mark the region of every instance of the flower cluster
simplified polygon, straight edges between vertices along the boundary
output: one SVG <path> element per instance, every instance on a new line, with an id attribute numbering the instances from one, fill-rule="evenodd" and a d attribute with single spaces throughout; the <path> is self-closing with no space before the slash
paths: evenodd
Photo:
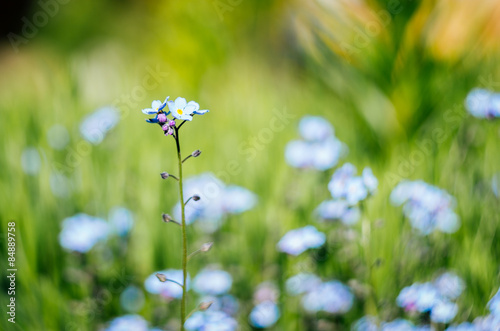
<path id="1" fill-rule="evenodd" d="M 62 229 L 59 235 L 59 241 L 61 246 L 69 250 L 78 252 L 85 253 L 94 247 L 97 243 L 106 241 L 111 234 L 115 234 L 121 236 L 127 235 L 133 226 L 133 217 L 130 211 L 122 207 L 114 207 L 109 214 L 109 221 L 82 213 L 64 219 L 62 223 Z"/>
<path id="2" fill-rule="evenodd" d="M 320 232 L 312 225 L 309 225 L 302 228 L 292 230 L 285 234 L 278 243 L 277 246 L 278 250 L 285 253 L 296 256 L 311 248 L 317 248 L 323 245 L 326 241 L 326 237 L 324 233 Z"/>
<path id="3" fill-rule="evenodd" d="M 252 326 L 256 328 L 267 328 L 273 326 L 277 322 L 280 317 L 280 311 L 277 303 L 279 295 L 279 291 L 275 285 L 268 282 L 264 282 L 259 285 L 254 295 L 254 303 L 255 305 L 249 315 L 249 321 Z"/>
<path id="4" fill-rule="evenodd" d="M 469 92 L 467 96 L 465 101 L 465 105 L 469 113 L 473 116 L 479 118 L 484 118 L 491 119 L 500 117 L 500 93 L 494 93 L 488 90 L 484 89 L 476 88 Z"/>
<path id="5" fill-rule="evenodd" d="M 185 208 L 186 216 L 186 223 L 190 224 L 198 220 L 201 228 L 208 232 L 213 232 L 219 228 L 226 215 L 231 214 L 238 214 L 251 209 L 257 204 L 257 196 L 253 193 L 245 188 L 233 185 L 227 186 L 211 173 L 206 173 L 187 179 L 184 184 L 184 194 L 185 200 L 195 195 L 200 197 L 199 201 L 187 204 Z M 174 216 L 179 219 L 181 214 L 181 206 L 179 201 L 173 211 Z"/>
<path id="6" fill-rule="evenodd" d="M 159 100 L 154 100 L 151 105 L 151 108 L 147 108 L 142 110 L 143 113 L 149 115 L 155 115 L 155 117 L 146 120 L 148 123 L 159 124 L 162 128 L 165 135 L 173 135 L 176 127 L 176 123 L 175 120 L 192 121 L 194 115 L 202 115 L 210 111 L 207 110 L 200 110 L 199 104 L 194 101 L 187 102 L 186 99 L 179 97 L 174 101 L 170 101 L 168 96 L 163 103 Z M 167 118 L 171 113 L 172 119 Z"/>
<path id="7" fill-rule="evenodd" d="M 322 311 L 333 314 L 342 314 L 347 312 L 351 309 L 354 299 L 354 297 L 349 287 L 336 280 L 326 282 L 322 282 L 317 276 L 310 274 L 299 274 L 287 280 L 286 284 L 287 290 L 290 295 L 302 295 L 301 303 L 304 309 L 309 312 L 317 312 Z"/>
<path id="8" fill-rule="evenodd" d="M 340 157 L 345 153 L 346 149 L 345 145 L 336 138 L 334 134 L 334 130 L 330 123 L 321 117 L 315 116 L 304 116 L 299 123 L 299 132 L 303 140 L 294 140 L 288 143 L 285 150 L 285 160 L 292 166 L 298 168 L 313 168 L 319 170 L 326 170 L 332 168 L 337 164 Z"/>
<path id="9" fill-rule="evenodd" d="M 459 307 L 453 301 L 457 299 L 464 289 L 464 284 L 461 278 L 453 273 L 448 272 L 441 275 L 432 282 L 420 283 L 416 283 L 403 289 L 397 297 L 397 304 L 408 312 L 430 313 L 431 322 L 439 323 L 448 323 L 456 316 Z"/>
<path id="10" fill-rule="evenodd" d="M 376 192 L 378 181 L 370 168 L 366 167 L 363 171 L 361 176 L 356 176 L 356 169 L 354 165 L 347 163 L 335 171 L 328 185 L 328 187 L 333 199 L 322 202 L 316 210 L 317 215 L 322 219 L 327 220 L 338 220 L 347 225 L 353 225 L 359 220 L 361 213 L 357 204 Z"/>
<path id="11" fill-rule="evenodd" d="M 458 230 L 460 223 L 458 217 L 453 210 L 455 203 L 454 199 L 445 191 L 422 181 L 401 181 L 393 190 L 390 197 L 391 202 L 397 206 L 403 205 L 403 212 L 410 221 L 412 226 L 421 232 L 422 234 L 427 235 L 436 230 L 439 230 L 446 233 L 452 233 Z"/>

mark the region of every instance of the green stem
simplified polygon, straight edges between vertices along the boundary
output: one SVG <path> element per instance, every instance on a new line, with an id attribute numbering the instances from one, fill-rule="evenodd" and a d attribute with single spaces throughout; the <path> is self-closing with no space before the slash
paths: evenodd
<path id="1" fill-rule="evenodd" d="M 177 127 L 175 130 L 175 138 L 177 149 L 178 160 L 179 174 L 179 190 L 181 207 L 182 223 L 181 222 L 182 230 L 182 256 L 183 286 L 182 288 L 183 290 L 181 302 L 181 326 L 180 330 L 184 331 L 184 325 L 186 318 L 186 294 L 187 266 L 187 236 L 186 231 L 185 210 L 185 206 L 183 194 L 183 182 L 182 163 L 182 159 L 180 145 L 179 132 Z"/>

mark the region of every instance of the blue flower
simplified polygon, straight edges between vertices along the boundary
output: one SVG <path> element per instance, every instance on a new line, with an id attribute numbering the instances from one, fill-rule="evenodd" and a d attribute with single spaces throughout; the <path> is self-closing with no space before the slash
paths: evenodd
<path id="1" fill-rule="evenodd" d="M 323 245 L 326 240 L 326 235 L 319 231 L 313 226 L 310 225 L 305 227 L 293 230 L 290 231 L 283 236 L 277 245 L 279 251 L 284 252 L 288 254 L 296 256 L 311 248 L 317 248 Z"/>
<path id="2" fill-rule="evenodd" d="M 338 281 L 335 280 L 326 282 L 316 287 L 302 298 L 302 304 L 305 309 L 310 312 L 315 312 L 324 311 L 333 314 L 340 314 L 348 312 L 351 308 L 353 303 L 354 297 L 349 288 L 345 285 Z"/>
<path id="3" fill-rule="evenodd" d="M 214 270 L 206 269 L 198 273 L 193 282 L 193 288 L 197 293 L 205 295 L 219 295 L 227 293 L 230 289 L 232 285 L 232 278 L 230 274 L 225 271 L 221 270 Z"/>
<path id="4" fill-rule="evenodd" d="M 465 101 L 465 105 L 469 113 L 473 116 L 479 118 L 485 118 L 492 119 L 490 118 L 500 117 L 500 94 L 492 92 L 488 90 L 476 88 L 469 92 L 467 96 Z"/>
<path id="5" fill-rule="evenodd" d="M 430 317 L 432 322 L 439 323 L 449 323 L 456 315 L 458 311 L 458 306 L 454 303 L 445 300 L 443 301 L 439 301 L 432 309 Z"/>
<path id="6" fill-rule="evenodd" d="M 378 327 L 376 318 L 372 316 L 365 316 L 361 318 L 353 325 L 352 331 L 378 331 L 379 329 Z"/>
<path id="7" fill-rule="evenodd" d="M 290 278 L 286 282 L 286 286 L 287 292 L 291 295 L 297 295 L 312 291 L 314 288 L 318 287 L 322 283 L 320 278 L 314 274 L 308 273 L 300 273 Z"/>
<path id="8" fill-rule="evenodd" d="M 142 109 L 142 112 L 145 114 L 150 115 L 157 114 L 162 111 L 166 107 L 169 97 L 167 97 L 163 103 L 159 100 L 154 100 L 151 105 L 151 108 Z M 166 115 L 170 114 L 168 113 L 170 112 L 166 112 Z"/>
<path id="9" fill-rule="evenodd" d="M 381 328 L 382 331 L 414 331 L 414 325 L 410 322 L 404 319 L 396 319 L 396 320 L 389 322 L 382 323 Z"/>
<path id="10" fill-rule="evenodd" d="M 208 110 L 200 110 L 198 103 L 193 101 L 187 102 L 185 98 L 178 97 L 175 101 L 167 101 L 168 107 L 173 117 L 177 119 L 191 121 L 193 115 L 202 115 L 208 112 Z"/>
<path id="11" fill-rule="evenodd" d="M 123 207 L 114 207 L 109 214 L 109 220 L 114 230 L 119 236 L 123 236 L 127 235 L 132 228 L 134 223 L 133 216 L 131 212 L 127 209 Z"/>
<path id="12" fill-rule="evenodd" d="M 356 172 L 356 168 L 350 163 L 346 163 L 340 168 L 335 171 L 328 185 L 331 194 L 334 199 L 344 199 L 350 206 L 355 205 L 359 202 L 367 198 L 368 194 L 374 194 L 379 181 L 373 176 L 371 169 L 367 167 L 364 169 L 361 177 L 355 176 Z"/>
<path id="13" fill-rule="evenodd" d="M 322 117 L 318 116 L 309 116 L 309 115 L 302 118 L 299 123 L 299 133 L 305 140 L 310 141 L 322 141 L 331 136 L 333 136 L 334 132 L 333 128 L 327 120 Z"/>
<path id="14" fill-rule="evenodd" d="M 146 290 L 150 293 L 155 294 L 159 294 L 167 298 L 180 299 L 182 296 L 182 289 L 179 285 L 169 281 L 162 282 L 157 278 L 156 274 L 159 273 L 164 274 L 167 278 L 172 280 L 180 284 L 183 284 L 183 274 L 182 270 L 170 269 L 166 270 L 155 272 L 148 277 L 144 282 L 144 286 Z M 188 274 L 186 284 L 187 284 L 186 288 L 189 289 L 190 285 L 190 278 Z"/>
<path id="15" fill-rule="evenodd" d="M 252 310 L 249 316 L 249 320 L 251 325 L 257 328 L 267 328 L 273 326 L 278 320 L 280 316 L 280 311 L 276 303 L 269 301 L 265 301 L 255 306 Z"/>
<path id="16" fill-rule="evenodd" d="M 125 315 L 112 320 L 108 328 L 105 329 L 105 331 L 148 331 L 148 323 L 145 319 L 138 315 Z"/>
<path id="17" fill-rule="evenodd" d="M 339 220 L 346 225 L 355 225 L 361 216 L 361 213 L 358 207 L 354 206 L 350 206 L 345 200 L 340 199 L 338 200 L 328 200 L 321 203 L 316 210 L 316 212 L 322 219 L 327 220 Z"/>
<path id="18" fill-rule="evenodd" d="M 493 315 L 500 318 L 500 288 L 497 292 L 490 301 L 489 301 L 487 306 Z"/>
<path id="19" fill-rule="evenodd" d="M 453 300 L 459 297 L 463 291 L 465 287 L 465 285 L 463 281 L 460 277 L 455 274 L 451 272 L 445 272 L 434 280 L 434 284 L 440 294 L 445 297 Z"/>
<path id="20" fill-rule="evenodd" d="M 101 143 L 105 137 L 108 131 L 115 127 L 119 121 L 119 116 L 118 112 L 115 108 L 111 107 L 105 107 L 99 109 L 93 113 L 84 118 L 84 119 L 80 126 L 80 132 L 85 140 L 95 145 Z"/>
<path id="21" fill-rule="evenodd" d="M 237 327 L 237 323 L 232 317 L 225 313 L 220 311 L 212 311 L 210 308 L 209 310 L 202 312 L 199 311 L 192 314 L 186 321 L 184 325 L 187 331 L 236 331 Z"/>
<path id="22" fill-rule="evenodd" d="M 82 253 L 86 253 L 99 242 L 106 240 L 110 232 L 109 224 L 104 220 L 81 213 L 63 220 L 61 233 L 59 235 L 59 241 L 62 247 L 64 248 Z"/>

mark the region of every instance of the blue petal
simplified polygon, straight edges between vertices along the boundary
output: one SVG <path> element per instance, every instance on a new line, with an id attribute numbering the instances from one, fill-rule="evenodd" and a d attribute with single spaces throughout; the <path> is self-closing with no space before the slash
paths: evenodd
<path id="1" fill-rule="evenodd" d="M 193 112 L 195 113 L 193 114 L 202 115 L 206 113 L 210 111 L 208 110 L 198 110 Z"/>
<path id="2" fill-rule="evenodd" d="M 164 109 L 167 104 L 169 97 L 168 95 L 165 100 L 161 106 L 160 106 L 158 110 L 160 111 Z"/>
<path id="3" fill-rule="evenodd" d="M 153 118 L 151 119 L 147 119 L 145 120 L 149 123 L 157 123 L 159 122 L 157 118 Z"/>
<path id="4" fill-rule="evenodd" d="M 149 115 L 156 114 L 156 110 L 151 108 L 146 108 L 148 109 L 142 109 L 142 112 L 145 114 Z"/>

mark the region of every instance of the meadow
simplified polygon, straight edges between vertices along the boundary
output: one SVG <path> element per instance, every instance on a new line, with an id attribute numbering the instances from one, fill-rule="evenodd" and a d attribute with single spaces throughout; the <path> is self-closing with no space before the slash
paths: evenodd
<path id="1" fill-rule="evenodd" d="M 1 292 L 1 330 L 178 330 L 180 303 L 177 285 L 161 283 L 153 274 L 181 269 L 181 228 L 162 219 L 163 212 L 178 220 L 178 182 L 172 178 L 162 179 L 161 172 L 178 175 L 175 142 L 141 112 L 154 101 L 183 97 L 208 111 L 182 126 L 181 146 L 184 156 L 201 149 L 201 155 L 186 161 L 183 169 L 187 191 L 202 195 L 200 202 L 190 201 L 192 223 L 186 227 L 190 253 L 212 241 L 214 246 L 189 260 L 190 287 L 187 298 L 188 311 L 199 308 L 199 302 L 213 302 L 209 309 L 193 313 L 189 330 L 444 330 L 468 321 L 462 330 L 500 330 L 500 195 L 500 101 L 500 68 L 498 43 L 500 6 L 494 1 L 469 2 L 361 1 L 282 1 L 129 2 L 96 1 L 59 3 L 57 12 L 16 50 L 7 39 L 0 47 L 0 157 L 1 235 L 2 289 L 8 288 L 8 227 L 15 222 L 16 323 L 9 322 L 6 311 L 11 295 Z M 356 169 L 357 186 L 337 194 L 331 177 L 346 170 L 351 163 Z M 311 245 L 300 232 L 289 244 L 278 245 L 288 232 L 314 225 Z M 65 222 L 76 215 L 75 222 L 94 221 L 101 227 L 63 231 Z M 415 299 L 403 300 L 402 290 L 416 283 L 437 286 L 419 298 L 426 289 L 415 287 Z M 447 272 L 458 277 L 443 282 L 458 295 L 441 294 L 437 279 Z M 486 89 L 493 94 L 488 116 L 477 116 Z M 336 217 L 337 207 L 358 214 L 353 218 Z M 344 205 L 318 208 L 324 201 L 350 200 Z M 446 303 L 450 318 L 437 318 L 440 303 Z M 319 145 L 318 163 L 303 158 Z M 377 326 L 356 322 L 369 315 Z M 35 1 L 29 18 L 43 10 Z M 308 142 L 293 151 L 290 141 Z M 404 182 L 421 183 L 410 188 L 397 186 Z M 421 215 L 420 204 L 435 208 Z M 302 127 L 304 118 L 312 120 L 309 127 Z M 370 167 L 377 182 L 364 171 Z M 122 325 L 114 319 L 128 315 Z M 202 271 L 216 271 L 203 279 Z"/>

